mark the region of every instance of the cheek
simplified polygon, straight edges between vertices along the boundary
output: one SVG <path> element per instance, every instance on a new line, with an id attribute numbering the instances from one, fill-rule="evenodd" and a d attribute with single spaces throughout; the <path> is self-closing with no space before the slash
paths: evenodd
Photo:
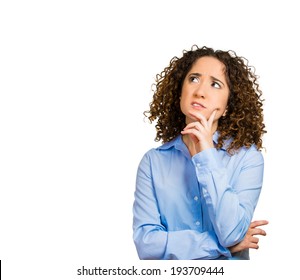
<path id="1" fill-rule="evenodd" d="M 217 115 L 219 117 L 223 116 L 226 112 L 227 108 L 227 100 L 224 100 L 224 101 L 216 103 L 217 104 L 219 105 L 216 106 L 218 110 Z"/>
<path id="2" fill-rule="evenodd" d="M 223 97 L 218 100 L 217 104 L 218 104 L 221 111 L 225 111 L 227 107 L 228 103 L 228 97 L 223 96 Z"/>
<path id="3" fill-rule="evenodd" d="M 184 108 L 186 101 L 186 94 L 185 96 L 184 92 L 182 92 L 180 98 L 180 109 L 182 110 Z"/>
<path id="4" fill-rule="evenodd" d="M 184 98 L 180 97 L 180 109 L 183 113 L 184 111 Z"/>

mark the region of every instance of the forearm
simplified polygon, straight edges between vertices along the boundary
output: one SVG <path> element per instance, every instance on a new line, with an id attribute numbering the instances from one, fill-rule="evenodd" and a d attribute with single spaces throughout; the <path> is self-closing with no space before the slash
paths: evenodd
<path id="1" fill-rule="evenodd" d="M 201 233 L 193 230 L 183 230 L 167 232 L 160 227 L 150 225 L 146 226 L 140 227 L 134 231 L 134 240 L 140 259 L 159 259 L 172 260 L 211 259 L 215 259 L 222 255 L 229 257 L 231 256 L 230 251 L 219 244 L 216 237 L 212 232 L 205 232 Z"/>
<path id="2" fill-rule="evenodd" d="M 262 173 L 263 165 L 259 155 L 256 160 L 251 159 L 240 172 L 238 175 L 230 174 L 232 179 L 235 175 L 234 186 L 231 182 L 226 168 L 219 157 L 216 149 L 209 149 L 195 156 L 193 160 L 195 167 L 200 188 L 206 203 L 210 219 L 220 243 L 225 247 L 229 247 L 241 241 L 244 237 L 249 227 L 262 185 Z"/>

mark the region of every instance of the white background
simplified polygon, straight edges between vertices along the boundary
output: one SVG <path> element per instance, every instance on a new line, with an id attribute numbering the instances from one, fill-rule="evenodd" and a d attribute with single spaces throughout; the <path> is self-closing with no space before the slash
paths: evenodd
<path id="1" fill-rule="evenodd" d="M 143 153 L 156 145 L 154 126 L 144 121 L 143 114 L 152 98 L 151 86 L 157 73 L 163 70 L 173 56 L 181 56 L 183 49 L 188 49 L 194 44 L 226 50 L 231 49 L 248 60 L 256 69 L 265 98 L 265 120 L 268 132 L 265 137 L 265 179 L 262 193 L 255 214 L 255 219 L 267 219 L 271 223 L 265 228 L 269 236 L 261 238 L 259 251 L 251 251 L 251 262 L 221 262 L 227 272 L 217 279 L 249 279 L 273 276 L 286 277 L 295 275 L 297 254 L 299 250 L 298 234 L 299 188 L 297 160 L 299 156 L 298 142 L 299 96 L 299 50 L 298 29 L 300 23 L 296 1 L 205 1 L 199 0 L 165 1 L 161 0 L 141 1 L 136 0 L 118 1 L 65 1 L 32 1 L 1 1 L 0 8 L 0 218 L 0 255 L 3 279 L 68 279 L 91 278 L 76 275 L 77 268 L 86 267 L 161 267 L 165 269 L 172 265 L 210 265 L 215 262 L 171 262 L 139 261 L 132 240 L 132 207 L 136 170 Z"/>

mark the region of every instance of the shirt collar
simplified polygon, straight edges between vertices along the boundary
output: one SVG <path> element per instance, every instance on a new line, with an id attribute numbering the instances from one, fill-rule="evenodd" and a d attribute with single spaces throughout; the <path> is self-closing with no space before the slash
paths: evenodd
<path id="1" fill-rule="evenodd" d="M 230 138 L 229 140 L 225 140 L 222 147 L 221 148 L 222 150 L 226 150 L 229 146 L 231 141 L 232 141 Z M 217 144 L 218 143 L 219 135 L 219 131 L 216 131 L 213 136 L 213 140 L 214 144 Z"/>
<path id="2" fill-rule="evenodd" d="M 187 149 L 187 148 L 182 139 L 182 137 L 183 136 L 179 135 L 170 141 L 165 143 L 156 149 L 161 150 L 166 150 L 171 148 L 174 147 L 178 150 L 182 150 L 183 151 Z M 229 146 L 231 141 L 233 140 L 229 139 L 227 140 L 225 140 L 223 145 L 221 148 L 222 150 L 226 150 Z M 219 133 L 217 130 L 213 135 L 213 141 L 216 145 L 218 143 Z"/>

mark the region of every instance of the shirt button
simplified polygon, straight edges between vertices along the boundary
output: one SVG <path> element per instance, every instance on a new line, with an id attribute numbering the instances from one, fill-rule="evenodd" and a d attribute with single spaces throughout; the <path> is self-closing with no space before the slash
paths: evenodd
<path id="1" fill-rule="evenodd" d="M 200 225 L 200 222 L 198 221 L 197 220 L 195 224 L 198 226 Z"/>
<path id="2" fill-rule="evenodd" d="M 199 168 L 202 166 L 200 165 L 202 164 L 198 163 L 195 165 Z"/>
<path id="3" fill-rule="evenodd" d="M 198 196 L 195 196 L 194 199 L 196 201 L 198 201 Z"/>

